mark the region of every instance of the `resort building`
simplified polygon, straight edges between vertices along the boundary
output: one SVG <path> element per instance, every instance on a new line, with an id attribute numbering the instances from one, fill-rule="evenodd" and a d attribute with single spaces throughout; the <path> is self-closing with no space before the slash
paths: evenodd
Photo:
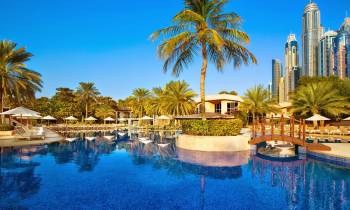
<path id="1" fill-rule="evenodd" d="M 302 57 L 303 63 L 302 76 L 317 76 L 318 70 L 317 72 L 319 60 L 319 41 L 323 32 L 323 27 L 321 27 L 320 11 L 318 7 L 314 2 L 310 2 L 305 8 L 302 20 L 302 51 L 303 49 Z"/>
<path id="2" fill-rule="evenodd" d="M 337 36 L 337 32 L 333 31 L 326 31 L 321 38 L 319 45 L 319 56 L 320 60 L 319 65 L 318 75 L 324 77 L 334 76 L 335 74 L 335 66 L 334 51 L 335 41 Z"/>
<path id="3" fill-rule="evenodd" d="M 295 89 L 295 84 L 294 80 L 295 76 L 294 73 L 296 72 L 293 70 L 299 66 L 299 62 L 298 45 L 295 34 L 290 34 L 287 39 L 287 41 L 285 47 L 285 59 L 284 80 L 284 101 L 288 101 L 289 99 L 289 93 L 294 91 Z"/>
<path id="4" fill-rule="evenodd" d="M 229 115 L 237 113 L 239 105 L 239 103 L 243 102 L 243 99 L 239 96 L 228 94 L 219 94 L 215 95 L 209 95 L 205 97 L 206 102 L 205 103 L 205 112 L 208 113 L 229 114 Z M 195 100 L 197 104 L 197 113 L 199 113 L 200 107 L 200 97 Z"/>
<path id="5" fill-rule="evenodd" d="M 272 95 L 274 98 L 278 98 L 279 96 L 279 91 L 280 79 L 282 76 L 282 66 L 281 62 L 277 59 L 273 59 L 272 62 Z"/>

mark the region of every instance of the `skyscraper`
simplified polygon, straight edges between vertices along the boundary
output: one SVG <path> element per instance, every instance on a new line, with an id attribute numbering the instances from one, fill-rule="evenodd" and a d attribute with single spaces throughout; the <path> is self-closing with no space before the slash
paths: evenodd
<path id="1" fill-rule="evenodd" d="M 337 36 L 337 32 L 332 31 L 328 31 L 322 35 L 319 45 L 319 61 L 318 76 L 327 77 L 336 75 L 335 74 L 335 66 L 334 51 L 335 41 Z"/>
<path id="2" fill-rule="evenodd" d="M 335 40 L 334 55 L 335 53 L 335 63 L 336 69 L 335 71 L 337 76 L 343 79 L 347 77 L 350 78 L 350 18 L 346 18 L 344 22 L 338 31 L 338 34 Z"/>
<path id="3" fill-rule="evenodd" d="M 290 34 L 288 37 L 285 47 L 285 60 L 284 81 L 284 86 L 285 84 L 284 91 L 285 91 L 284 96 L 284 101 L 289 101 L 289 93 L 294 91 L 295 89 L 294 76 L 295 78 L 294 72 L 294 68 L 299 66 L 298 46 L 295 34 Z"/>
<path id="4" fill-rule="evenodd" d="M 285 98 L 285 86 L 284 82 L 285 84 L 285 79 L 284 77 L 280 77 L 279 82 L 279 91 L 278 98 L 278 102 L 281 103 L 286 101 Z"/>
<path id="5" fill-rule="evenodd" d="M 279 91 L 280 79 L 282 75 L 282 66 L 281 62 L 277 59 L 273 59 L 272 62 L 272 93 L 273 97 L 278 98 L 279 96 Z"/>
<path id="6" fill-rule="evenodd" d="M 302 21 L 302 46 L 303 50 L 302 55 L 303 60 L 302 71 L 302 76 L 317 76 L 317 71 L 319 59 L 319 52 L 318 48 L 320 39 L 323 32 L 323 28 L 321 27 L 320 12 L 319 8 L 315 3 L 311 2 L 305 7 L 303 16 Z"/>

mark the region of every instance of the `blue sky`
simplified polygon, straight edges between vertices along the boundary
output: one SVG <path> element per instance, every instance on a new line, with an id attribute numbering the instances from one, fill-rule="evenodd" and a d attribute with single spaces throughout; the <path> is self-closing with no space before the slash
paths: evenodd
<path id="1" fill-rule="evenodd" d="M 171 24 L 171 19 L 183 6 L 183 0 L 159 0 L 137 1 L 113 0 L 62 0 L 58 1 L 48 0 L 33 0 L 29 1 L 17 0 L 0 0 L 2 7 L 0 14 L 1 25 L 0 30 L 0 39 L 12 40 L 25 47 L 36 56 L 27 65 L 32 69 L 40 72 L 43 76 L 44 88 L 37 96 L 52 96 L 57 87 L 65 87 L 76 88 L 79 82 L 94 82 L 102 94 L 118 99 L 128 96 L 134 88 L 141 87 L 150 88 L 163 85 L 172 79 L 185 79 L 195 91 L 199 92 L 200 59 L 184 71 L 182 75 L 178 78 L 162 73 L 162 61 L 156 57 L 156 43 L 149 42 L 148 37 L 153 31 Z M 251 43 L 248 47 L 258 58 L 259 65 L 251 65 L 234 71 L 231 65 L 226 66 L 224 73 L 218 73 L 213 66 L 209 66 L 206 84 L 206 93 L 216 93 L 222 90 L 235 90 L 242 94 L 248 88 L 256 84 L 262 84 L 267 85 L 271 78 L 271 59 L 277 58 L 283 61 L 284 44 L 289 33 L 296 33 L 300 45 L 302 11 L 309 0 L 250 0 L 231 0 L 225 10 L 229 12 L 233 11 L 241 15 L 244 20 L 243 29 L 250 35 Z M 321 12 L 321 21 L 325 28 L 338 29 L 344 19 L 347 9 L 350 13 L 350 2 L 346 0 L 316 0 Z"/>

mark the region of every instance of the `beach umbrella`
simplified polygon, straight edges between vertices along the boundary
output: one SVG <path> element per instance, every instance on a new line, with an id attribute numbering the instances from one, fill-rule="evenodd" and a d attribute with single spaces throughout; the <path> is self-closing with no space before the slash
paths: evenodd
<path id="1" fill-rule="evenodd" d="M 145 116 L 140 119 L 142 120 L 152 120 L 154 119 L 148 116 Z"/>
<path id="2" fill-rule="evenodd" d="M 42 118 L 44 120 L 53 121 L 57 119 L 49 115 Z"/>
<path id="3" fill-rule="evenodd" d="M 346 117 L 348 118 L 343 119 L 343 121 L 350 121 L 350 117 Z"/>
<path id="4" fill-rule="evenodd" d="M 73 116 L 68 116 L 70 117 L 65 118 L 65 120 L 70 121 L 77 121 L 78 119 Z"/>
<path id="5" fill-rule="evenodd" d="M 103 120 L 105 121 L 115 121 L 113 118 L 109 117 L 108 117 Z"/>
<path id="6" fill-rule="evenodd" d="M 329 121 L 330 119 L 326 117 L 322 116 L 318 114 L 316 114 L 311 117 L 304 120 L 308 121 Z"/>
<path id="7" fill-rule="evenodd" d="M 22 120 L 23 119 L 28 119 L 29 117 L 38 116 L 39 116 L 39 112 L 34 111 L 24 107 L 20 106 L 10 110 L 0 113 L 2 115 L 11 115 L 11 116 L 15 115 Z M 23 118 L 24 115 L 28 116 L 25 118 Z"/>
<path id="8" fill-rule="evenodd" d="M 48 125 L 49 125 L 49 121 L 54 121 L 57 119 L 49 115 L 44 117 L 43 116 L 42 120 L 46 120 Z"/>
<path id="9" fill-rule="evenodd" d="M 13 117 L 25 119 L 41 119 L 42 117 L 40 115 L 36 114 L 16 114 L 11 116 Z"/>
<path id="10" fill-rule="evenodd" d="M 167 116 L 163 115 L 157 118 L 159 120 L 171 120 L 171 118 Z"/>
<path id="11" fill-rule="evenodd" d="M 330 119 L 326 117 L 322 116 L 318 114 L 316 114 L 311 117 L 304 120 L 308 121 L 312 121 L 314 122 L 314 126 L 317 127 L 318 127 L 318 121 L 322 122 L 321 123 L 321 126 L 323 126 L 323 122 L 325 121 L 329 121 Z"/>
<path id="12" fill-rule="evenodd" d="M 34 111 L 21 106 L 22 107 L 18 107 L 4 112 L 0 113 L 2 115 L 39 115 L 39 112 Z"/>
<path id="13" fill-rule="evenodd" d="M 86 117 L 85 121 L 96 121 L 97 119 L 91 116 L 87 118 Z"/>

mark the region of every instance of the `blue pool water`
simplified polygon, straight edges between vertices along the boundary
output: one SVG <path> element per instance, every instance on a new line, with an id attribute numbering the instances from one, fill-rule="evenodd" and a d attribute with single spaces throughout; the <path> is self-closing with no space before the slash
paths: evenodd
<path id="1" fill-rule="evenodd" d="M 6 149 L 2 148 L 0 175 L 0 209 L 153 209 L 311 209 L 350 209 L 350 169 L 332 165 L 308 158 L 287 162 L 274 162 L 245 152 L 239 153 L 208 153 L 177 150 L 173 144 L 160 146 L 156 144 L 143 144 L 137 141 L 131 142 L 126 141 L 112 142 L 102 138 L 91 141 L 80 139 L 70 143 L 64 142 L 47 145 Z"/>

